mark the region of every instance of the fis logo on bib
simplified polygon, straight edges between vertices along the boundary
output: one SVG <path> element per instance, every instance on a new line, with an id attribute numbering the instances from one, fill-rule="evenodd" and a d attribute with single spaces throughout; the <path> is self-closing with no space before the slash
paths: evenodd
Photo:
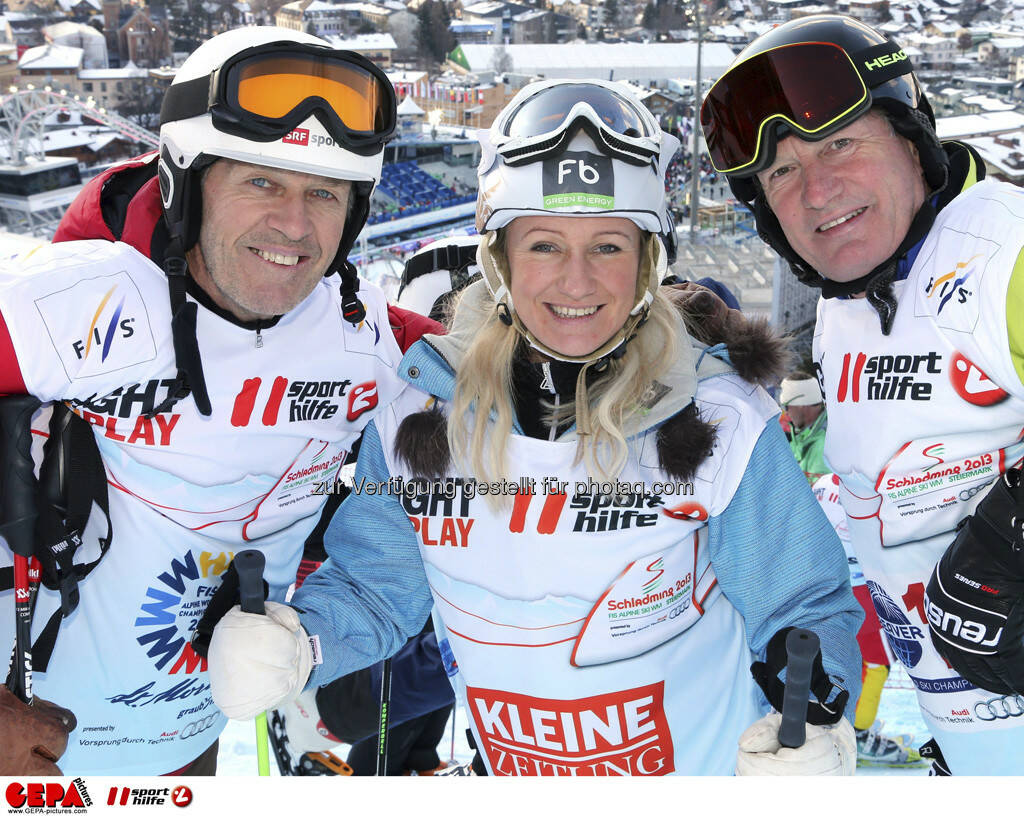
<path id="1" fill-rule="evenodd" d="M 136 284 L 122 271 L 109 276 L 85 279 L 64 290 L 41 297 L 35 301 L 44 326 L 70 380 L 80 380 L 119 370 L 151 360 L 157 355 L 145 305 Z"/>
<path id="2" fill-rule="evenodd" d="M 74 341 L 71 346 L 79 360 L 84 359 L 95 351 L 100 354 L 101 362 L 105 362 L 113 344 L 117 338 L 127 339 L 133 336 L 134 330 L 132 325 L 135 321 L 134 317 L 122 317 L 127 295 L 122 295 L 117 299 L 108 320 L 103 311 L 118 288 L 116 284 L 106 292 L 92 317 L 86 338 Z"/>
<path id="3" fill-rule="evenodd" d="M 929 278 L 924 290 L 928 300 L 937 299 L 936 314 L 941 314 L 943 310 L 951 300 L 957 303 L 965 303 L 974 292 L 964 287 L 976 270 L 970 265 L 983 254 L 979 253 L 964 262 L 958 262 L 953 270 L 941 276 Z"/>
<path id="4" fill-rule="evenodd" d="M 911 623 L 904 613 L 880 585 L 872 581 L 867 581 L 867 585 L 882 628 L 893 651 L 902 663 L 909 668 L 913 668 L 922 658 L 923 650 L 919 641 L 924 639 L 925 635 L 921 628 Z"/>

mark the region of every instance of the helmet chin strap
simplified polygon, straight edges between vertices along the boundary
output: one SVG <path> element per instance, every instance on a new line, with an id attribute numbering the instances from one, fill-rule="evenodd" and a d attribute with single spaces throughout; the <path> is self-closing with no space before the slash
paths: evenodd
<path id="1" fill-rule="evenodd" d="M 865 275 L 852 281 L 844 282 L 832 281 L 822 276 L 821 288 L 823 297 L 849 296 L 864 293 L 868 301 L 878 314 L 883 335 L 888 336 L 891 331 L 896 311 L 897 303 L 892 290 L 892 285 L 896 275 L 899 259 L 928 234 L 937 215 L 936 209 L 927 197 L 913 220 L 902 242 L 890 256 Z"/>
<path id="2" fill-rule="evenodd" d="M 493 231 L 481 236 L 478 258 L 486 285 L 496 303 L 496 311 L 501 322 L 516 329 L 531 347 L 552 359 L 574 363 L 597 363 L 607 358 L 618 358 L 625 352 L 626 345 L 635 335 L 640 326 L 646 321 L 654 295 L 667 269 L 666 255 L 663 243 L 656 234 L 647 233 L 644 252 L 638 272 L 636 300 L 622 328 L 598 348 L 586 354 L 577 356 L 567 355 L 552 348 L 540 340 L 524 324 L 516 311 L 509 288 L 509 272 L 504 258 L 494 255 L 492 248 L 498 233 Z"/>
<path id="3" fill-rule="evenodd" d="M 888 335 L 891 330 L 896 308 L 896 302 L 891 290 L 899 259 L 928 234 L 937 215 L 937 210 L 931 200 L 933 193 L 929 193 L 913 219 L 903 240 L 892 254 L 864 275 L 850 281 L 841 282 L 828 279 L 798 255 L 786 238 L 774 214 L 766 202 L 763 191 L 758 190 L 753 206 L 759 229 L 759 235 L 788 262 L 793 272 L 801 283 L 820 289 L 824 298 L 849 297 L 865 293 L 870 303 L 878 312 L 883 335 Z"/>

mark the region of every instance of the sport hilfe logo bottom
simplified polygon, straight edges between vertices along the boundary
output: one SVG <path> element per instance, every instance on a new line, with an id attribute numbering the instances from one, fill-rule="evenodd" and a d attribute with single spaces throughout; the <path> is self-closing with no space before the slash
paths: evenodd
<path id="1" fill-rule="evenodd" d="M 573 700 L 555 700 L 528 696 L 505 691 L 467 687 L 469 709 L 476 725 L 481 745 L 496 776 L 588 776 L 665 775 L 674 771 L 673 745 L 663 707 L 664 683 L 660 683 Z"/>
<path id="2" fill-rule="evenodd" d="M 110 787 L 106 805 L 113 806 L 164 805 L 169 801 L 180 808 L 189 805 L 192 800 L 192 792 L 187 786 L 179 785 L 172 789 L 168 787 L 150 789 L 146 788 L 134 788 L 114 786 Z"/>

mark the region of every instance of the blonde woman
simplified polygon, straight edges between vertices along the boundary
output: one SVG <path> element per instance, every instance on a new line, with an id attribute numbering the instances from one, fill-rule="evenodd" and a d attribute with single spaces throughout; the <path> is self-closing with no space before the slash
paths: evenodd
<path id="1" fill-rule="evenodd" d="M 777 421 L 777 406 L 754 381 L 769 373 L 775 340 L 754 330 L 713 347 L 693 340 L 677 307 L 658 288 L 665 271 L 664 172 L 678 144 L 639 103 L 613 83 L 542 82 L 521 90 L 481 139 L 478 259 L 485 279 L 467 288 L 455 307 L 449 335 L 420 341 L 402 360 L 400 374 L 412 385 L 365 435 L 353 492 L 325 537 L 331 560 L 296 595 L 293 607 L 273 608 L 269 621 L 233 611 L 218 628 L 211 654 L 214 697 L 230 716 L 245 716 L 388 654 L 421 624 L 431 604 L 446 669 L 467 712 L 486 772 L 493 775 L 629 775 L 763 773 L 851 773 L 856 755 L 853 730 L 842 711 L 859 694 L 859 658 L 855 638 L 862 614 L 851 593 L 844 552 L 791 456 Z M 823 643 L 803 748 L 778 750 L 780 643 L 793 626 L 812 628 Z M 684 308 L 695 334 L 712 336 L 693 308 Z M 311 636 L 321 663 L 312 668 Z M 744 380 L 729 359 L 743 362 Z"/>

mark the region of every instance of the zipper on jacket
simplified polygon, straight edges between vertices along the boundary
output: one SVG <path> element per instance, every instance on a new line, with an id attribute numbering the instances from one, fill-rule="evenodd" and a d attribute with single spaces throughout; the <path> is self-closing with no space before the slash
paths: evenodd
<path id="1" fill-rule="evenodd" d="M 263 347 L 263 340 L 261 334 L 261 329 L 257 327 L 256 332 L 256 338 L 255 347 L 258 349 Z"/>

